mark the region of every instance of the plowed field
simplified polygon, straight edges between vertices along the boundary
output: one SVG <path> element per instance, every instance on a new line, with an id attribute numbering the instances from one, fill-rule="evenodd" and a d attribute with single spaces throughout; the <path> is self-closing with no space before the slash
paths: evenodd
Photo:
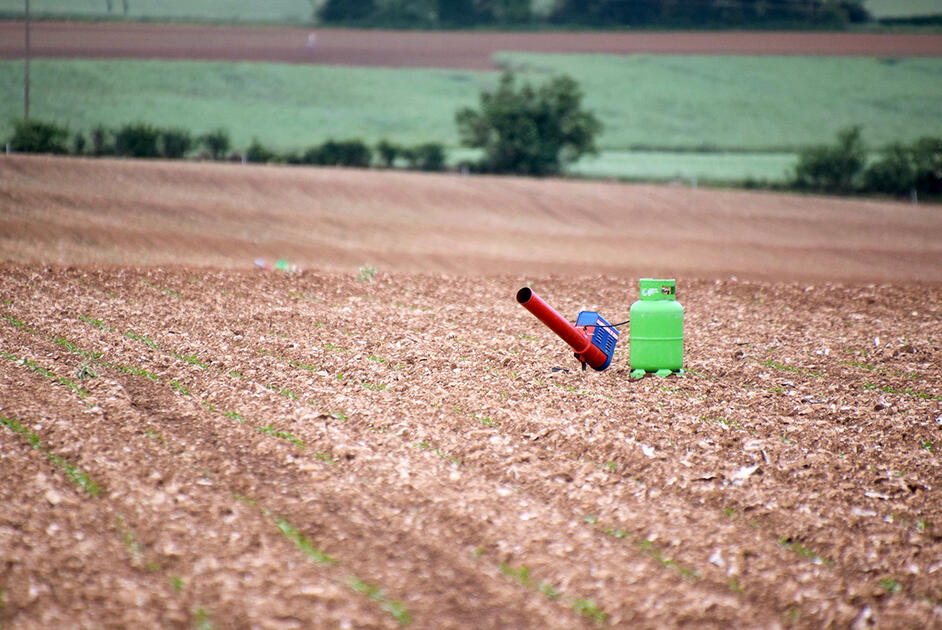
<path id="1" fill-rule="evenodd" d="M 40 57 L 149 58 L 243 60 L 398 67 L 463 68 L 485 70 L 494 68 L 493 53 L 500 51 L 577 53 L 640 54 L 856 55 L 888 57 L 913 56 L 937 56 L 942 54 L 942 38 L 934 34 L 907 34 L 791 32 L 522 32 L 391 31 L 385 30 L 326 29 L 316 30 L 315 46 L 308 46 L 311 29 L 269 27 L 205 26 L 135 23 L 54 22 L 38 21 L 31 26 L 31 54 Z M 24 23 L 0 20 L 0 58 L 21 58 L 24 54 Z"/>
<path id="2" fill-rule="evenodd" d="M 939 227 L 938 207 L 607 184 L 231 166 L 7 158 L 0 165 L 0 456 L 0 624 L 5 628 L 93 627 L 272 628 L 870 627 L 942 627 L 942 360 L 942 293 L 932 241 Z M 610 370 L 584 373 L 562 342 L 514 301 L 525 282 L 567 317 L 586 307 L 617 321 L 626 316 L 646 261 L 624 258 L 593 272 L 599 249 L 637 229 L 653 239 L 662 221 L 723 251 L 712 256 L 662 235 L 681 261 L 656 263 L 650 274 L 676 273 L 685 315 L 685 375 L 630 380 L 627 325 Z M 291 245 L 301 273 L 254 269 L 250 259 Z M 884 265 L 834 264 L 830 250 L 859 251 L 879 239 Z M 770 246 L 796 238 L 809 262 L 760 261 Z M 882 269 L 895 259 L 894 281 Z M 319 253 L 318 238 L 336 247 Z M 930 271 L 919 277 L 919 255 Z"/>

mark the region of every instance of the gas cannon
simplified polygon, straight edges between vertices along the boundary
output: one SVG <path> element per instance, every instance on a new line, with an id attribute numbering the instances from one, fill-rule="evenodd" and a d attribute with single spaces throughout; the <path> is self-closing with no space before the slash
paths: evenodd
<path id="1" fill-rule="evenodd" d="M 615 348 L 619 332 L 596 312 L 586 311 L 580 312 L 575 326 L 571 324 L 538 296 L 527 286 L 517 291 L 516 298 L 519 303 L 560 337 L 564 341 L 573 348 L 575 356 L 582 364 L 584 371 L 587 365 L 598 371 L 605 370 L 610 364 Z"/>
<path id="2" fill-rule="evenodd" d="M 641 378 L 650 372 L 662 377 L 672 374 L 683 374 L 683 345 L 684 309 L 676 300 L 676 284 L 674 279 L 641 278 L 640 283 L 640 299 L 631 305 L 629 347 L 631 378 Z M 599 372 L 609 367 L 619 335 L 618 327 L 629 323 L 629 320 L 612 325 L 595 312 L 585 311 L 579 313 L 575 327 L 562 317 L 529 288 L 525 287 L 516 292 L 516 300 L 574 349 L 576 357 L 585 369 L 587 364 Z"/>

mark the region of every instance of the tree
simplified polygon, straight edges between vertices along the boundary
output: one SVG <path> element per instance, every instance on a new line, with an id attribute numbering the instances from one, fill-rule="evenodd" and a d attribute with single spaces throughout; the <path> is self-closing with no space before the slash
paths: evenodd
<path id="1" fill-rule="evenodd" d="M 890 146 L 883 152 L 882 158 L 869 166 L 864 173 L 864 187 L 867 191 L 899 195 L 907 195 L 915 187 L 916 173 L 915 157 L 911 148 L 897 143 Z"/>
<path id="2" fill-rule="evenodd" d="M 567 76 L 559 76 L 536 88 L 526 83 L 517 91 L 514 74 L 507 72 L 501 76 L 496 92 L 482 92 L 480 96 L 480 110 L 465 108 L 456 113 L 456 121 L 463 145 L 484 149 L 484 157 L 479 165 L 481 170 L 499 173 L 518 173 L 538 176 L 559 173 L 564 165 L 586 154 L 596 152 L 594 141 L 602 126 L 594 114 L 581 108 L 582 94 L 575 80 Z"/>
<path id="3" fill-rule="evenodd" d="M 402 148 L 399 146 L 383 138 L 377 145 L 376 149 L 382 165 L 388 168 L 394 168 L 396 159 L 402 152 Z"/>
<path id="4" fill-rule="evenodd" d="M 10 141 L 11 149 L 15 151 L 34 153 L 50 153 L 61 154 L 67 151 L 66 144 L 68 137 L 68 130 L 53 123 L 31 119 L 29 120 L 19 120 L 14 123 L 14 133 Z"/>
<path id="5" fill-rule="evenodd" d="M 206 147 L 214 160 L 219 160 L 224 158 L 230 147 L 230 139 L 228 133 L 225 129 L 221 128 L 203 135 L 200 140 Z"/>
<path id="6" fill-rule="evenodd" d="M 800 152 L 793 183 L 798 188 L 837 193 L 849 193 L 857 188 L 866 163 L 867 152 L 861 136 L 861 127 L 855 126 L 838 132 L 836 144 L 811 147 Z"/>
<path id="7" fill-rule="evenodd" d="M 115 135 L 115 151 L 118 155 L 137 158 L 158 157 L 158 138 L 160 134 L 159 130 L 146 123 L 133 123 L 122 126 Z"/>
<path id="8" fill-rule="evenodd" d="M 161 155 L 166 158 L 175 159 L 181 158 L 189 151 L 193 144 L 192 136 L 188 130 L 179 129 L 167 129 L 159 131 L 158 146 Z"/>
<path id="9" fill-rule="evenodd" d="M 426 143 L 413 147 L 407 154 L 410 167 L 424 171 L 441 171 L 445 170 L 446 162 L 446 157 L 444 149 L 442 145 L 438 143 Z"/>
<path id="10" fill-rule="evenodd" d="M 318 15 L 321 21 L 329 23 L 338 23 L 364 21 L 372 17 L 376 10 L 376 6 L 374 0 L 328 0 L 322 7 Z"/>

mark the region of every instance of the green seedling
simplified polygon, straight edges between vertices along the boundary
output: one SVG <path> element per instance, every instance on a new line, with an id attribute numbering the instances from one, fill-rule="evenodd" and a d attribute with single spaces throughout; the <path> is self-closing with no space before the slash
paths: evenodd
<path id="1" fill-rule="evenodd" d="M 106 368 L 113 369 L 120 372 L 139 376 L 142 376 L 151 380 L 159 382 L 160 380 L 159 376 L 145 369 L 132 366 L 126 366 L 108 363 L 102 363 L 101 365 Z"/>
<path id="2" fill-rule="evenodd" d="M 269 424 L 263 427 L 256 427 L 256 430 L 267 435 L 287 440 L 291 442 L 304 451 L 305 446 L 302 440 L 288 432 L 275 430 L 273 426 Z"/>
<path id="3" fill-rule="evenodd" d="M 900 591 L 901 587 L 899 583 L 895 580 L 891 578 L 883 578 L 878 581 L 879 586 L 885 590 L 889 593 L 895 593 Z"/>
<path id="4" fill-rule="evenodd" d="M 40 374 L 48 379 L 67 387 L 78 395 L 80 399 L 84 399 L 88 396 L 88 392 L 69 379 L 55 375 L 55 374 L 39 365 L 35 362 L 25 357 L 19 359 L 14 355 L 10 353 L 0 351 L 0 356 L 16 362 L 34 372 Z"/>
<path id="5" fill-rule="evenodd" d="M 96 378 L 98 375 L 92 368 L 91 360 L 85 359 L 76 370 L 76 380 L 81 381 Z"/>
<path id="6" fill-rule="evenodd" d="M 515 580 L 525 587 L 531 587 L 530 577 L 530 569 L 525 565 L 515 569 L 503 561 L 500 565 L 500 571 L 505 575 Z"/>
<path id="7" fill-rule="evenodd" d="M 125 336 L 129 338 L 140 342 L 154 349 L 159 349 L 159 345 L 155 342 L 147 337 L 130 331 L 125 332 Z"/>
<path id="8" fill-rule="evenodd" d="M 489 417 L 481 417 L 476 414 L 475 413 L 475 417 L 479 419 L 480 423 L 485 426 L 492 427 L 496 427 L 500 424 L 496 422 Z"/>
<path id="9" fill-rule="evenodd" d="M 597 522 L 597 517 L 593 515 L 589 514 L 591 515 L 586 515 L 583 520 L 587 523 L 592 524 L 596 524 Z"/>
<path id="10" fill-rule="evenodd" d="M 242 379 L 243 377 L 241 373 L 235 370 L 231 370 L 228 374 L 229 374 L 229 376 L 233 378 Z"/>
<path id="11" fill-rule="evenodd" d="M 189 389 L 174 380 L 170 382 L 170 386 L 175 390 L 182 394 L 182 395 L 187 396 L 192 395 Z"/>
<path id="12" fill-rule="evenodd" d="M 618 539 L 623 539 L 627 537 L 627 532 L 621 529 L 613 529 L 609 528 L 609 529 L 604 530 L 604 533 Z"/>
<path id="13" fill-rule="evenodd" d="M 472 552 L 472 557 L 476 559 L 480 557 L 486 553 L 487 552 L 485 548 L 480 546 L 477 546 Z"/>
<path id="14" fill-rule="evenodd" d="M 198 607 L 194 613 L 194 627 L 198 630 L 214 630 L 214 627 L 211 621 L 211 616 L 209 612 L 202 607 Z"/>
<path id="15" fill-rule="evenodd" d="M 679 563 L 675 559 L 665 557 L 660 549 L 657 548 L 652 541 L 646 539 L 639 543 L 640 549 L 648 554 L 666 567 L 670 567 L 678 571 L 684 578 L 693 579 L 698 579 L 700 575 L 699 571 L 685 566 Z"/>
<path id="16" fill-rule="evenodd" d="M 923 392 L 915 391 L 910 388 L 905 388 L 901 390 L 895 389 L 888 386 L 880 386 L 870 383 L 866 383 L 863 388 L 865 390 L 876 390 L 885 393 L 900 395 L 905 395 L 928 400 L 942 401 L 942 395 L 933 395 Z"/>
<path id="17" fill-rule="evenodd" d="M 331 565 L 337 565 L 336 560 L 329 555 L 314 546 L 306 537 L 283 518 L 276 518 L 275 522 L 279 530 L 286 538 L 294 543 L 296 547 L 317 563 Z"/>
<path id="18" fill-rule="evenodd" d="M 822 563 L 828 566 L 833 566 L 833 562 L 801 544 L 800 542 L 784 537 L 780 537 L 780 544 L 786 549 L 788 549 L 800 556 L 810 560 L 816 563 Z"/>
<path id="19" fill-rule="evenodd" d="M 358 279 L 362 282 L 372 282 L 373 276 L 377 273 L 377 269 L 373 266 L 369 264 L 365 264 L 359 268 L 359 275 Z"/>
<path id="20" fill-rule="evenodd" d="M 934 443 L 931 441 L 922 441 L 921 443 L 921 447 L 931 453 L 934 453 Z"/>
<path id="21" fill-rule="evenodd" d="M 563 594 L 551 585 L 542 581 L 537 587 L 539 591 L 550 599 L 555 601 L 559 599 Z"/>
<path id="22" fill-rule="evenodd" d="M 317 366 L 306 364 L 300 362 L 294 361 L 288 361 L 290 366 L 310 371 L 314 371 L 319 370 Z"/>
<path id="23" fill-rule="evenodd" d="M 729 577 L 728 584 L 730 591 L 734 592 L 739 593 L 744 591 L 744 587 L 738 580 L 736 577 Z"/>
<path id="24" fill-rule="evenodd" d="M 371 361 L 382 364 L 387 362 L 384 358 L 376 356 L 370 355 L 368 355 L 368 359 Z"/>
<path id="25" fill-rule="evenodd" d="M 400 602 L 391 600 L 387 598 L 379 587 L 365 582 L 354 576 L 350 576 L 347 583 L 350 588 L 356 592 L 364 594 L 371 600 L 379 604 L 381 609 L 385 612 L 389 613 L 401 626 L 406 626 L 412 623 L 412 619 L 411 615 L 408 611 Z"/>
<path id="26" fill-rule="evenodd" d="M 602 611 L 593 601 L 579 598 L 575 600 L 572 605 L 573 609 L 577 614 L 593 621 L 598 625 L 604 624 L 607 620 L 609 616 L 606 612 Z"/>
<path id="27" fill-rule="evenodd" d="M 822 374 L 813 371 L 795 367 L 777 362 L 771 359 L 770 359 L 760 363 L 763 365 L 777 370 L 790 372 L 812 377 L 817 378 L 823 378 Z"/>
<path id="28" fill-rule="evenodd" d="M 330 465 L 334 465 L 335 462 L 328 453 L 318 453 L 314 456 L 319 460 L 323 461 Z"/>
<path id="29" fill-rule="evenodd" d="M 243 417 L 240 413 L 232 411 L 233 412 L 226 412 L 222 415 L 229 418 L 234 419 L 243 424 L 245 421 Z"/>
<path id="30" fill-rule="evenodd" d="M 91 496 L 98 496 L 101 492 L 100 486 L 87 476 L 88 475 L 70 464 L 63 458 L 50 452 L 41 442 L 40 438 L 34 433 L 25 428 L 19 421 L 0 416 L 0 424 L 17 433 L 24 436 L 33 449 L 37 450 L 56 466 L 62 469 L 70 481 L 84 490 Z"/>
<path id="31" fill-rule="evenodd" d="M 338 420 L 345 421 L 349 418 L 345 413 L 339 410 L 337 410 L 330 412 L 329 416 Z"/>
<path id="32" fill-rule="evenodd" d="M 208 365 L 200 360 L 198 356 L 194 354 L 190 355 L 181 355 L 174 351 L 170 351 L 170 354 L 179 360 L 181 360 L 189 364 L 198 366 L 203 369 L 207 369 Z"/>
<path id="33" fill-rule="evenodd" d="M 132 559 L 135 563 L 139 563 L 142 557 L 141 546 L 125 523 L 124 519 L 122 515 L 118 515 L 116 519 L 117 526 L 122 536 L 123 541 L 125 545 L 131 553 Z"/>
<path id="34" fill-rule="evenodd" d="M 14 326 L 30 334 L 37 334 L 36 332 L 26 326 L 22 321 L 11 315 L 4 315 L 3 318 Z"/>
<path id="35" fill-rule="evenodd" d="M 364 382 L 360 384 L 364 387 L 373 391 L 384 391 L 387 389 L 387 385 L 385 383 L 375 384 L 368 382 Z"/>
<path id="36" fill-rule="evenodd" d="M 105 325 L 102 321 L 103 320 L 91 318 L 80 313 L 79 318 L 86 323 L 95 327 L 109 332 L 113 332 L 113 329 Z"/>

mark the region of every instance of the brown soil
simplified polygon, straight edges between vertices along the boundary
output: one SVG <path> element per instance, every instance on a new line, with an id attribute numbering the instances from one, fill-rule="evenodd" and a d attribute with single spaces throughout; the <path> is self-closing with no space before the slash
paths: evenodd
<path id="1" fill-rule="evenodd" d="M 0 158 L 0 261 L 122 265 L 188 265 L 250 269 L 255 258 L 284 259 L 305 269 L 334 269 L 353 273 L 368 263 L 385 272 L 443 272 L 466 275 L 517 274 L 598 274 L 760 278 L 808 281 L 855 281 L 942 284 L 942 208 L 936 205 L 612 183 L 265 166 L 11 156 Z"/>
<path id="2" fill-rule="evenodd" d="M 318 29 L 315 47 L 307 47 L 310 30 L 298 28 L 206 26 L 131 23 L 55 22 L 34 22 L 31 31 L 31 53 L 38 57 L 146 58 L 256 60 L 298 63 L 339 64 L 398 67 L 431 67 L 477 69 L 494 69 L 492 55 L 498 51 L 634 54 L 860 55 L 885 57 L 942 55 L 942 37 L 934 34 L 890 34 L 810 32 L 558 32 L 521 33 L 513 32 L 466 32 Z M 26 54 L 23 22 L 0 22 L 0 58 L 21 58 Z"/>
<path id="3" fill-rule="evenodd" d="M 603 184 L 302 169 L 15 157 L 0 164 L 0 311 L 0 626 L 8 628 L 95 627 L 335 628 L 428 628 L 715 627 L 942 627 L 942 387 L 942 286 L 937 253 L 940 210 L 899 204 Z M 568 318 L 587 307 L 619 321 L 637 296 L 637 274 L 675 273 L 685 308 L 685 376 L 630 380 L 627 328 L 609 371 L 583 373 L 563 343 L 514 301 L 524 281 Z M 294 274 L 250 268 L 253 256 L 288 250 L 310 269 Z M 656 262 L 610 254 L 651 240 L 671 250 Z M 884 256 L 878 265 L 852 253 L 868 245 Z M 370 280 L 356 278 L 363 261 L 380 268 Z M 803 255 L 760 262 L 786 247 Z"/>

